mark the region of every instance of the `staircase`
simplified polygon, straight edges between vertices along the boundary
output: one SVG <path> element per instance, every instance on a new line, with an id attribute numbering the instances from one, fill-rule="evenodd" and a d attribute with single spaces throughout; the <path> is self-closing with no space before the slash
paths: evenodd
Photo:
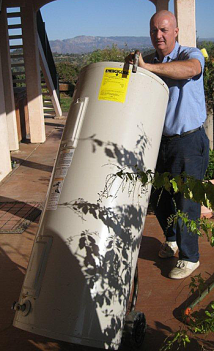
<path id="1" fill-rule="evenodd" d="M 16 87 L 26 87 L 25 74 L 25 70 L 23 53 L 22 30 L 20 8 L 14 8 L 14 11 L 12 11 L 13 7 L 8 13 L 7 11 L 8 29 L 9 42 L 11 62 L 11 66 L 13 81 L 13 86 Z"/>
<path id="2" fill-rule="evenodd" d="M 59 82 L 57 73 L 54 61 L 50 47 L 48 39 L 45 28 L 45 24 L 43 21 L 40 10 L 37 13 L 37 26 L 39 38 L 39 47 L 40 59 L 41 71 L 42 71 L 41 75 L 41 79 L 43 99 L 44 112 L 45 116 L 53 116 L 54 114 L 58 117 L 62 115 L 62 113 L 59 102 L 60 97 L 59 88 Z"/>
<path id="3" fill-rule="evenodd" d="M 50 96 L 49 90 L 46 83 L 42 70 L 41 72 L 41 84 L 43 99 L 43 106 L 44 116 L 47 117 L 54 117 L 55 115 L 55 110 L 53 105 L 52 100 Z"/>
<path id="4" fill-rule="evenodd" d="M 59 101 L 59 89 L 58 78 L 53 58 L 44 26 L 40 11 L 38 11 L 37 16 L 38 38 L 39 44 L 39 48 L 41 72 L 41 86 L 43 98 L 43 108 L 45 116 L 60 117 L 62 114 Z M 11 68 L 14 87 L 26 87 L 25 71 L 25 67 L 23 51 L 22 28 L 20 7 L 7 9 L 8 31 L 11 61 Z M 46 47 L 43 46 L 45 42 Z"/>

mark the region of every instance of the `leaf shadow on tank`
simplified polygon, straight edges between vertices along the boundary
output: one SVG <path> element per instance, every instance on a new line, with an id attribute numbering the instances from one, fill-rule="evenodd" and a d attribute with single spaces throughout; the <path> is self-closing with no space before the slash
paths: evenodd
<path id="1" fill-rule="evenodd" d="M 80 220 L 75 233 L 67 237 L 66 242 L 78 260 L 90 291 L 97 310 L 102 321 L 103 340 L 105 340 L 105 344 L 111 349 L 114 343 L 120 340 L 132 286 L 132 280 L 138 255 L 142 234 L 143 223 L 147 209 L 145 205 L 140 207 L 140 201 L 130 199 L 129 204 L 125 204 L 117 206 L 113 200 L 118 195 L 117 190 L 121 189 L 119 184 L 123 182 L 117 175 L 109 174 L 104 181 L 104 190 L 98 193 L 99 198 L 90 202 L 84 198 L 79 198 L 67 202 L 59 203 L 58 207 L 72 210 L 71 221 L 77 216 Z M 90 142 L 92 147 L 92 153 L 99 153 L 108 156 L 103 158 L 103 166 L 108 163 L 115 164 L 117 170 L 126 167 L 134 171 L 136 165 L 144 169 L 144 157 L 146 148 L 151 147 L 151 143 L 146 135 L 143 131 L 142 125 L 139 129 L 139 136 L 135 142 L 133 150 L 129 150 L 125 147 L 110 141 L 105 141 L 99 140 L 95 135 L 79 140 L 82 144 Z M 137 189 L 132 187 L 128 188 L 129 196 Z M 109 173 L 113 170 L 111 166 Z"/>
<path id="2" fill-rule="evenodd" d="M 108 319 L 108 324 L 103 331 L 103 336 L 107 343 L 115 337 L 121 330 L 127 309 L 132 286 L 131 283 L 133 256 L 139 249 L 141 240 L 142 222 L 144 217 L 142 207 L 131 205 L 117 206 L 113 208 L 103 206 L 99 203 L 95 204 L 87 202 L 83 199 L 76 199 L 78 200 L 58 205 L 61 207 L 66 207 L 70 209 L 85 222 L 85 228 L 87 228 L 87 216 L 91 216 L 97 221 L 101 221 L 105 229 L 105 233 L 101 233 L 88 229 L 83 230 L 78 236 L 79 237 L 78 244 L 75 255 L 80 261 L 82 268 L 82 272 L 86 280 L 92 294 L 96 307 L 102 311 L 102 315 Z M 113 301 L 120 305 L 120 315 L 115 314 Z M 67 245 L 72 247 L 74 238 L 72 236 L 67 238 Z M 104 248 L 99 245 L 103 235 L 105 242 Z M 111 348 L 111 342 L 108 346 Z M 134 230 L 137 233 L 133 234 Z"/>
<path id="3" fill-rule="evenodd" d="M 133 150 L 129 150 L 122 145 L 119 145 L 111 141 L 104 141 L 99 139 L 95 134 L 85 139 L 81 139 L 82 142 L 87 140 L 91 141 L 92 148 L 92 152 L 95 153 L 98 148 L 103 148 L 105 153 L 108 158 L 117 161 L 118 165 L 125 167 L 135 167 L 136 165 L 144 170 L 144 160 L 145 150 L 152 146 L 151 141 L 145 132 L 142 125 L 138 127 L 140 132 L 138 138 L 135 143 L 135 146 Z"/>
<path id="4" fill-rule="evenodd" d="M 38 328 L 38 332 L 48 337 L 49 330 L 52 338 L 60 340 L 67 339 L 67 343 L 69 338 L 79 339 L 79 343 L 92 343 L 96 340 L 100 347 L 104 349 L 103 333 L 101 329 L 99 317 L 96 310 L 96 303 L 93 301 L 89 287 L 78 260 L 71 251 L 66 243 L 56 231 L 49 230 L 47 235 L 53 237 L 53 243 L 50 251 L 43 281 L 39 295 L 37 308 L 33 307 L 33 319 L 34 329 Z"/>
<path id="5" fill-rule="evenodd" d="M 79 288 L 85 287 L 85 278 L 81 272 L 78 261 L 71 253 L 64 241 L 54 232 L 52 232 L 55 241 L 56 247 L 55 259 L 52 263 L 50 269 L 55 278 L 52 282 L 53 286 L 58 292 L 58 297 L 54 306 L 51 297 L 51 286 L 47 294 L 41 290 L 42 299 L 45 299 L 46 308 L 45 313 L 53 325 L 59 317 L 62 319 L 62 323 L 66 324 L 67 328 L 72 316 L 66 320 L 68 314 L 67 310 L 72 308 L 78 314 L 85 306 L 86 324 L 81 327 L 87 332 L 92 316 L 96 336 L 102 344 L 103 335 L 100 326 L 98 316 L 96 315 L 95 304 L 92 300 L 89 289 L 84 289 L 84 301 L 80 300 L 76 301 L 69 299 L 63 300 L 70 295 L 68 294 L 63 297 L 63 293 L 68 283 L 71 287 L 79 283 Z M 24 277 L 24 273 L 19 269 L 23 266 L 12 261 L 6 252 L 0 247 L 0 259 L 1 267 L 5 267 L 1 271 L 1 286 L 0 295 L 3 302 L 2 307 L 2 312 L 0 318 L 1 345 L 0 349 L 13 351 L 18 350 L 32 351 L 45 350 L 76 350 L 76 345 L 63 342 L 34 333 L 15 328 L 12 324 L 14 316 L 14 312 L 11 308 L 12 302 L 16 300 L 19 296 Z M 62 260 L 67 263 L 65 274 L 64 285 L 59 277 L 62 273 L 59 264 Z M 40 323 L 42 314 L 40 309 L 36 311 L 34 323 L 38 317 L 38 324 Z M 60 250 L 63 250 L 63 259 L 60 255 Z M 60 316 L 60 308 L 63 312 Z M 58 316 L 56 312 L 58 307 Z"/>

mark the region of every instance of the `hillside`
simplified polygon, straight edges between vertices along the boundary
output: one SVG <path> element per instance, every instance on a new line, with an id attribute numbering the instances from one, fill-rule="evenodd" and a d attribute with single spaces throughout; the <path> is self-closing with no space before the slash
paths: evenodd
<path id="1" fill-rule="evenodd" d="M 121 49 L 125 48 L 129 50 L 130 49 L 134 49 L 139 48 L 140 50 L 143 48 L 148 48 L 152 46 L 151 41 L 149 37 L 133 37 L 129 36 L 119 37 L 118 36 L 112 37 L 88 36 L 78 36 L 73 38 L 61 40 L 54 40 L 50 41 L 51 50 L 56 53 L 63 54 L 70 54 L 74 53 L 79 54 L 88 53 L 98 49 L 103 49 L 107 47 L 107 46 L 112 47 L 113 44 L 117 45 L 117 47 Z"/>

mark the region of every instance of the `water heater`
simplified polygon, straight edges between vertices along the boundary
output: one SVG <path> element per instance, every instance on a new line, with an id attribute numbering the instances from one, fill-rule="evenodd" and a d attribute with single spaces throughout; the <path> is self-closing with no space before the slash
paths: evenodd
<path id="1" fill-rule="evenodd" d="M 135 270 L 150 193 L 150 186 L 142 190 L 140 184 L 122 179 L 114 174 L 124 170 L 132 173 L 137 165 L 142 170 L 155 169 L 168 99 L 168 88 L 159 77 L 141 68 L 134 73 L 122 63 L 110 62 L 102 62 L 90 65 L 83 69 L 79 77 L 59 149 L 38 231 L 36 236 L 19 300 L 16 306 L 14 326 L 29 332 L 72 343 L 107 349 L 118 349 L 120 342 Z"/>

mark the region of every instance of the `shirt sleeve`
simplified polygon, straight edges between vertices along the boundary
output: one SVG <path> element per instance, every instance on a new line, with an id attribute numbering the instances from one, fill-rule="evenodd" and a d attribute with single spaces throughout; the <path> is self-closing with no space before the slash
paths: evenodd
<path id="1" fill-rule="evenodd" d="M 199 49 L 195 48 L 188 47 L 184 47 L 182 51 L 180 52 L 179 57 L 178 59 L 181 60 L 195 59 L 199 60 L 200 64 L 201 64 L 202 72 L 203 72 L 205 64 L 205 60 L 204 57 Z"/>

